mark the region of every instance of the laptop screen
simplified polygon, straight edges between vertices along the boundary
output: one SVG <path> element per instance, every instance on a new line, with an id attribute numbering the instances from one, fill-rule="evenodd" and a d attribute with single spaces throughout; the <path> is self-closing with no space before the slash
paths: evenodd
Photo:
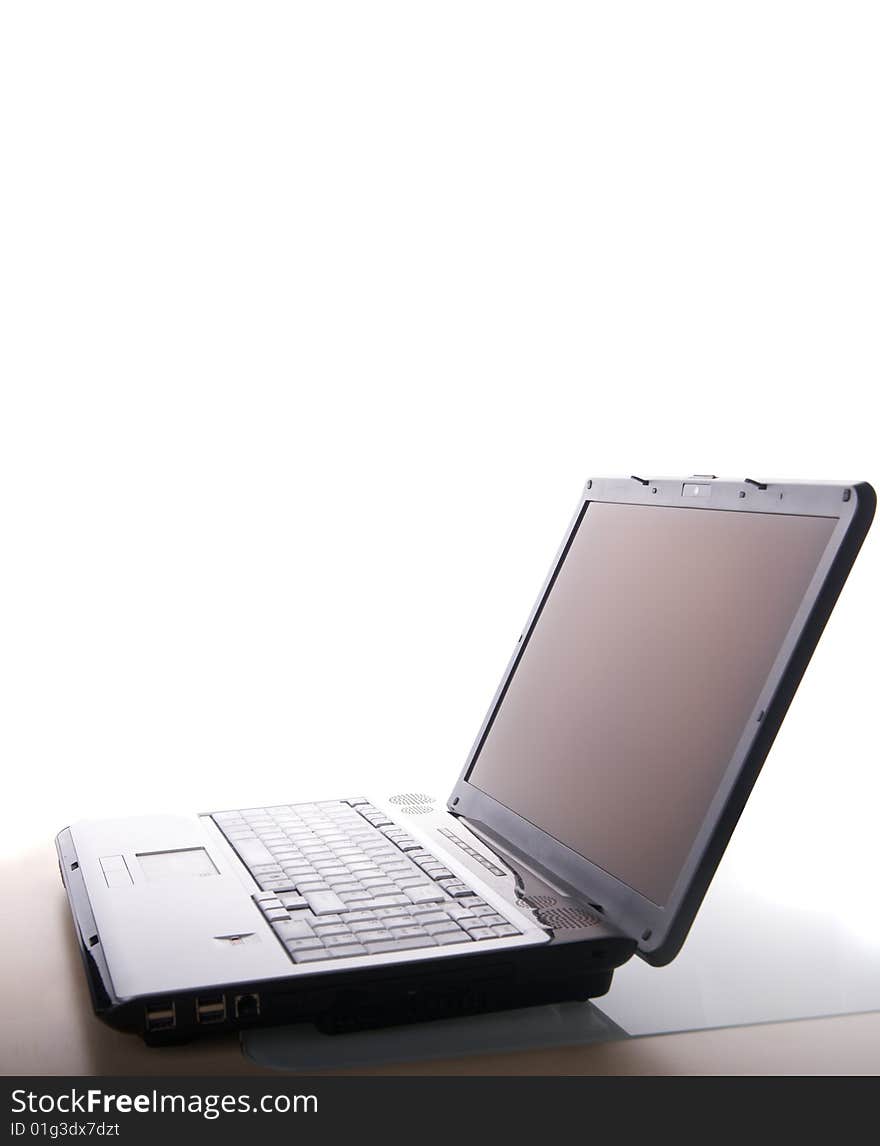
<path id="1" fill-rule="evenodd" d="M 835 526 L 837 518 L 707 509 L 597 503 L 587 505 L 468 773 L 470 783 L 658 905 L 667 902 Z"/>

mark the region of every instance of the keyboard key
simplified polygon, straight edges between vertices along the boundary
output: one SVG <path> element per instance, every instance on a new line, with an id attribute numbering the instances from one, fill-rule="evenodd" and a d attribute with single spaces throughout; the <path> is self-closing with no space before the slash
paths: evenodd
<path id="1" fill-rule="evenodd" d="M 407 913 L 400 913 L 399 909 L 387 909 L 391 914 L 386 915 L 379 912 L 380 920 L 382 926 L 387 928 L 393 926 L 410 926 L 414 918 Z"/>
<path id="2" fill-rule="evenodd" d="M 274 861 L 272 856 L 265 845 L 258 840 L 239 840 L 236 844 L 236 849 L 239 855 L 248 867 L 261 864 L 272 865 Z"/>
<path id="3" fill-rule="evenodd" d="M 462 930 L 453 920 L 447 920 L 444 922 L 431 922 L 423 924 L 425 931 L 436 936 L 443 933 L 456 933 L 464 937 Z"/>
<path id="4" fill-rule="evenodd" d="M 327 951 L 332 958 L 341 958 L 360 955 L 364 955 L 368 953 L 365 946 L 356 943 L 343 946 L 328 947 Z"/>
<path id="5" fill-rule="evenodd" d="M 424 937 L 428 934 L 426 930 L 420 927 L 411 925 L 399 927 L 389 923 L 388 928 L 393 934 L 394 938 L 419 937 Z"/>
<path id="6" fill-rule="evenodd" d="M 285 941 L 290 940 L 307 939 L 314 938 L 314 933 L 308 921 L 300 918 L 288 917 L 288 919 L 279 921 L 273 925 L 273 929 L 280 938 Z"/>
<path id="7" fill-rule="evenodd" d="M 323 943 L 328 949 L 344 945 L 349 945 L 359 941 L 357 936 L 347 931 L 343 933 L 327 936 L 322 936 Z"/>
<path id="8" fill-rule="evenodd" d="M 353 892 L 338 892 L 339 896 L 350 908 L 368 904 L 373 902 L 373 898 L 369 892 L 361 890 Z"/>
<path id="9" fill-rule="evenodd" d="M 521 933 L 517 928 L 509 924 L 505 923 L 506 924 L 493 926 L 492 929 L 496 936 L 501 937 L 505 937 L 515 935 L 520 935 Z"/>
<path id="10" fill-rule="evenodd" d="M 418 938 L 404 938 L 387 941 L 370 942 L 366 944 L 367 951 L 371 954 L 376 954 L 437 946 L 433 937 L 425 936 Z"/>
<path id="11" fill-rule="evenodd" d="M 313 929 L 315 934 L 325 941 L 329 937 L 340 936 L 338 935 L 350 936 L 351 932 L 347 925 L 341 922 L 331 923 L 324 924 L 316 921 Z"/>
<path id="12" fill-rule="evenodd" d="M 446 897 L 443 891 L 433 886 L 423 884 L 419 886 L 408 888 L 406 893 L 414 904 L 422 904 L 439 902 L 443 902 Z"/>
<path id="13" fill-rule="evenodd" d="M 346 905 L 333 891 L 322 891 L 305 892 L 304 896 L 312 912 L 316 915 L 334 914 L 346 911 Z"/>
<path id="14" fill-rule="evenodd" d="M 471 942 L 471 936 L 457 928 L 455 932 L 438 932 L 433 934 L 432 937 L 438 945 L 448 945 L 452 943 L 467 942 Z"/>
<path id="15" fill-rule="evenodd" d="M 297 950 L 288 952 L 296 963 L 309 963 L 319 961 L 328 961 L 331 957 L 330 952 L 322 947 L 305 950 Z"/>
<path id="16" fill-rule="evenodd" d="M 285 941 L 285 946 L 289 952 L 301 951 L 315 949 L 325 949 L 322 941 L 313 935 L 311 938 L 293 939 Z"/>
<path id="17" fill-rule="evenodd" d="M 396 884 L 388 883 L 384 883 L 378 886 L 366 889 L 369 893 L 371 899 L 382 898 L 389 896 L 396 896 L 401 894 L 401 890 Z"/>

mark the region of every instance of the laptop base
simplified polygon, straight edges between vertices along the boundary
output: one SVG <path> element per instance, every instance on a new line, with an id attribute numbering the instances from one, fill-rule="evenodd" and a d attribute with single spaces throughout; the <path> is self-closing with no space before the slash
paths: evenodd
<path id="1" fill-rule="evenodd" d="M 251 1018 L 232 1016 L 207 1028 L 196 1020 L 197 999 L 176 998 L 174 1006 L 175 1029 L 150 1030 L 141 1027 L 139 1032 L 148 1046 L 178 1045 L 206 1035 L 228 1032 L 230 1027 L 243 1029 L 308 1022 L 321 1034 L 333 1036 L 434 1021 L 571 1002 L 582 1002 L 608 993 L 612 980 L 613 970 L 564 978 L 551 977 L 528 984 L 516 981 L 505 973 L 508 968 L 484 967 L 469 975 L 449 976 L 448 971 L 439 982 L 424 968 L 416 975 L 384 984 L 364 983 L 362 987 L 328 987 L 323 999 L 316 983 L 313 991 L 293 993 L 291 983 L 266 985 L 244 996 L 261 1008 Z M 236 988 L 232 999 L 243 998 Z"/>
<path id="2" fill-rule="evenodd" d="M 606 929 L 561 922 L 550 942 L 396 963 L 379 963 L 346 971 L 329 967 L 327 972 L 205 985 L 164 994 L 121 998 L 116 994 L 102 945 L 99 940 L 70 831 L 66 828 L 57 838 L 60 872 L 72 907 L 78 941 L 96 1015 L 114 1028 L 139 1034 L 149 1046 L 172 1045 L 202 1037 L 267 1026 L 310 1023 L 323 1033 L 345 1033 L 440 1019 L 597 998 L 609 990 L 614 969 L 628 960 L 635 951 L 635 941 Z"/>

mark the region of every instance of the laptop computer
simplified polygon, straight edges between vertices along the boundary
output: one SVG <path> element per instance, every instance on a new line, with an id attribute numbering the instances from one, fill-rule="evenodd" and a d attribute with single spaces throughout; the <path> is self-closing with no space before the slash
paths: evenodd
<path id="1" fill-rule="evenodd" d="M 278 792 L 279 804 L 190 815 L 149 815 L 75 823 L 56 837 L 59 861 L 96 1014 L 157 1044 L 259 1024 L 312 1021 L 327 1032 L 602 995 L 615 969 L 635 954 L 657 966 L 672 960 L 682 944 L 873 517 L 876 498 L 870 485 L 726 480 L 698 477 L 590 479 L 462 769 L 445 804 L 418 790 L 384 796 L 368 791 L 305 803 L 294 790 Z"/>

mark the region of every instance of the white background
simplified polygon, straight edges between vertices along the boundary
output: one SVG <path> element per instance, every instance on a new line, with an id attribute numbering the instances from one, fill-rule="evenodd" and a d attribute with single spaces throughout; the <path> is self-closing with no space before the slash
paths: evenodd
<path id="1" fill-rule="evenodd" d="M 84 815 L 225 806 L 415 787 L 447 795 L 588 475 L 621 472 L 880 480 L 875 407 L 880 293 L 880 14 L 874 3 L 660 3 L 115 3 L 5 4 L 0 15 L 0 385 L 0 750 L 4 775 L 3 852 L 48 847 L 58 828 Z M 785 864 L 785 824 L 812 821 L 843 852 L 829 889 L 873 832 L 879 793 L 875 736 L 878 536 L 870 537 L 764 774 Z"/>

